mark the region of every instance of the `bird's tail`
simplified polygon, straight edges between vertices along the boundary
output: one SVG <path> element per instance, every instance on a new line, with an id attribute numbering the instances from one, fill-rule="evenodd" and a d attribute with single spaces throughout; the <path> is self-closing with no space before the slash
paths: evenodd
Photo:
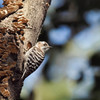
<path id="1" fill-rule="evenodd" d="M 21 78 L 21 79 L 23 82 L 26 77 L 26 69 L 23 73 L 22 77 Z"/>

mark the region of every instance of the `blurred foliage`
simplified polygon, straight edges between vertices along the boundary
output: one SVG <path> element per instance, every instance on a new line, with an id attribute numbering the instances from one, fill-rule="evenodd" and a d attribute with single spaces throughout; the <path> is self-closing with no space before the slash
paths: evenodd
<path id="1" fill-rule="evenodd" d="M 69 88 L 71 87 L 72 88 L 74 84 L 71 84 L 67 82 L 67 84 L 65 80 L 61 80 L 63 81 L 53 82 L 47 82 L 45 81 L 38 86 L 37 86 L 35 90 L 37 90 L 35 92 L 36 96 L 35 94 L 35 100 L 69 100 L 71 95 L 72 95 L 72 94 Z"/>

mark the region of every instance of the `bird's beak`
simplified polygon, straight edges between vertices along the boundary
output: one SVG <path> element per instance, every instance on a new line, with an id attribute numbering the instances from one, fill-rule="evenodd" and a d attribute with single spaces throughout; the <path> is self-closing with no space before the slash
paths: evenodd
<path id="1" fill-rule="evenodd" d="M 48 46 L 47 48 L 52 48 L 52 46 Z"/>
<path id="2" fill-rule="evenodd" d="M 49 46 L 49 48 L 52 48 L 52 46 Z"/>

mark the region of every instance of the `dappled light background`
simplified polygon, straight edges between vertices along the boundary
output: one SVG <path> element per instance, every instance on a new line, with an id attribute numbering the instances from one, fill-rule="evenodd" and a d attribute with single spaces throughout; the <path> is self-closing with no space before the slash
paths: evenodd
<path id="1" fill-rule="evenodd" d="M 27 78 L 25 79 L 23 89 L 21 95 L 22 100 L 84 100 L 82 99 L 91 100 L 100 100 L 100 0 L 83 0 L 85 1 L 79 0 L 52 0 L 52 2 L 47 15 L 43 26 L 42 33 L 39 38 L 39 42 L 41 40 L 47 41 L 53 48 L 47 53 L 44 61 L 38 69 L 31 75 Z M 2 0 L 0 0 L 0 6 L 2 6 Z"/>

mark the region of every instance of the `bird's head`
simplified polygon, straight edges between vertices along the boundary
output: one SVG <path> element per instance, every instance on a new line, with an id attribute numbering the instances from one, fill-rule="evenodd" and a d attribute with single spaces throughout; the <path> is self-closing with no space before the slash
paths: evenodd
<path id="1" fill-rule="evenodd" d="M 47 42 L 43 41 L 38 41 L 40 42 L 37 42 L 35 46 L 41 50 L 41 51 L 45 53 L 47 51 L 52 47 L 50 46 L 49 46 Z"/>

